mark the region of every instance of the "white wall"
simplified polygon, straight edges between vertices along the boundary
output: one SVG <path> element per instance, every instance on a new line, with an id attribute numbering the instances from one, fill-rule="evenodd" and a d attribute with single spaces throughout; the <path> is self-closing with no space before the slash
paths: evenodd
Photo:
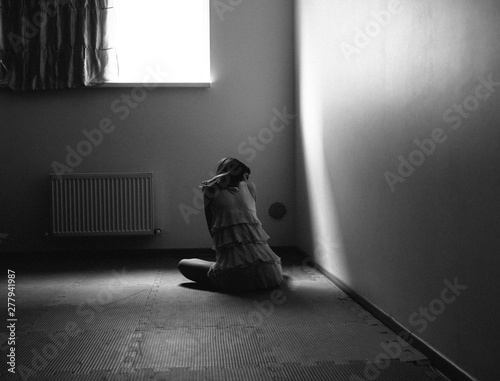
<path id="1" fill-rule="evenodd" d="M 312 255 L 328 270 L 472 375 L 484 380 L 499 379 L 497 344 L 500 334 L 496 326 L 500 313 L 496 296 L 499 283 L 500 149 L 500 83 L 488 88 L 479 85 L 490 77 L 500 82 L 500 4 L 495 1 L 438 0 L 398 1 L 367 1 L 296 0 L 297 75 L 299 119 L 297 137 L 297 235 L 300 248 Z M 446 280 L 455 280 L 465 288 L 458 297 L 447 290 Z M 415 163 L 413 171 L 400 165 L 400 156 Z M 427 154 L 420 154 L 415 139 L 426 142 Z M 469 107 L 470 111 L 460 116 L 460 107 Z"/>
<path id="2" fill-rule="evenodd" d="M 258 191 L 258 214 L 271 238 L 270 245 L 286 246 L 294 244 L 293 230 L 294 168 L 293 159 L 294 119 L 272 137 L 267 129 L 274 116 L 273 109 L 294 113 L 293 4 L 287 0 L 254 0 L 234 6 L 223 0 L 225 9 L 214 8 L 222 2 L 211 2 L 211 52 L 213 83 L 211 88 L 159 88 L 147 93 L 147 97 L 122 120 L 123 112 L 115 112 L 110 106 L 124 95 L 129 95 L 132 89 L 110 88 L 18 93 L 6 90 L 0 91 L 0 159 L 1 163 L 0 233 L 10 234 L 7 240 L 0 243 L 0 250 L 11 251 L 100 248 L 182 248 L 211 247 L 203 212 L 185 219 L 179 209 L 179 204 L 194 207 L 192 189 L 207 178 L 218 160 L 225 156 L 234 156 L 249 165 Z M 81 131 L 95 129 L 103 118 L 111 118 L 117 127 L 75 168 L 75 172 L 104 172 L 153 171 L 155 176 L 156 225 L 164 234 L 153 238 L 115 239 L 45 239 L 42 234 L 48 230 L 49 216 L 48 179 L 53 161 L 65 162 L 67 145 L 74 148 L 84 137 Z M 279 223 L 271 220 L 267 213 L 268 206 L 278 200 L 289 207 L 289 215 Z M 259 133 L 265 144 L 258 143 L 259 150 L 243 144 L 250 137 L 258 137 Z"/>

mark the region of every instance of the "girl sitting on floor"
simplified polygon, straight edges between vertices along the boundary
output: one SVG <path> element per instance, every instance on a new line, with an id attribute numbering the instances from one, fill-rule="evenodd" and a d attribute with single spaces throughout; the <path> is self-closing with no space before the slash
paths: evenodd
<path id="1" fill-rule="evenodd" d="M 235 158 L 224 158 L 217 164 L 215 176 L 208 180 L 202 182 L 202 189 L 204 194 L 205 214 L 209 231 L 212 237 L 216 258 L 215 262 L 198 259 L 184 259 L 179 262 L 178 269 L 187 279 L 225 291 L 243 291 L 274 287 L 282 283 L 282 274 L 281 259 L 271 250 L 266 241 L 270 238 L 263 229 L 256 212 L 256 192 L 254 183 L 249 181 L 250 168 Z"/>

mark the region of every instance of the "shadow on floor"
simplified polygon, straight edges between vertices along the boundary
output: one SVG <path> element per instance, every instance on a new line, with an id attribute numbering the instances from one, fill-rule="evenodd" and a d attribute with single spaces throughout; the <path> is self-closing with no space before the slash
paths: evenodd
<path id="1" fill-rule="evenodd" d="M 428 365 L 428 359 L 403 341 L 358 305 L 314 268 L 303 265 L 303 258 L 295 252 L 278 253 L 282 257 L 285 280 L 279 288 L 234 294 L 215 291 L 188 281 L 176 271 L 178 257 L 154 256 L 73 256 L 70 262 L 67 255 L 56 258 L 32 258 L 13 264 L 16 273 L 15 374 L 9 373 L 7 362 L 0 363 L 0 371 L 4 380 L 100 380 L 349 380 L 445 380 L 442 376 Z M 2 356 L 7 356 L 9 331 L 4 327 L 1 332 Z"/>

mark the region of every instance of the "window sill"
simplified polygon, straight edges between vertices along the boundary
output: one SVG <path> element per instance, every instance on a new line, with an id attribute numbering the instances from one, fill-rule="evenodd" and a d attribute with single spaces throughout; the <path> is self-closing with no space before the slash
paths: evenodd
<path id="1" fill-rule="evenodd" d="M 208 88 L 212 86 L 210 82 L 182 83 L 156 82 L 147 83 L 123 82 L 113 82 L 111 81 L 98 85 L 98 87 L 121 87 L 126 88 L 145 87 L 149 87 L 153 88 L 160 87 L 187 87 Z"/>

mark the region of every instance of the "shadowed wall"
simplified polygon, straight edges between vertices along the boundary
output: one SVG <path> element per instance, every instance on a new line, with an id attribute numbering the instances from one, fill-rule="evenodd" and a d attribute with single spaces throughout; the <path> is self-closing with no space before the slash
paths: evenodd
<path id="1" fill-rule="evenodd" d="M 500 118 L 500 92 L 499 3 L 492 1 L 356 1 L 297 0 L 296 16 L 298 98 L 300 114 L 297 138 L 297 237 L 300 248 L 313 256 L 329 271 L 472 375 L 484 380 L 498 378 L 496 343 L 500 338 L 496 328 L 499 309 L 494 296 L 499 286 L 498 232 L 500 201 L 500 137 L 498 129 Z"/>

